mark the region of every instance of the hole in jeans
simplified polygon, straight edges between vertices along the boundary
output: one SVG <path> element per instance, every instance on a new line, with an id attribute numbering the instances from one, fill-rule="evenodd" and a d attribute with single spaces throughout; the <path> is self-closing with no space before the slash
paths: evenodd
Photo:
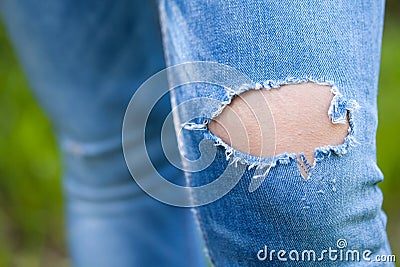
<path id="1" fill-rule="evenodd" d="M 307 82 L 305 83 L 284 85 L 276 89 L 266 90 L 249 90 L 235 97 L 227 107 L 209 123 L 208 127 L 211 132 L 222 139 L 225 143 L 242 152 L 261 157 L 270 157 L 284 153 L 296 153 L 298 161 L 299 169 L 304 178 L 308 178 L 308 173 L 314 161 L 314 151 L 317 147 L 342 145 L 348 133 L 349 125 L 348 120 L 343 124 L 333 124 L 328 115 L 328 111 L 333 97 L 330 86 Z"/>

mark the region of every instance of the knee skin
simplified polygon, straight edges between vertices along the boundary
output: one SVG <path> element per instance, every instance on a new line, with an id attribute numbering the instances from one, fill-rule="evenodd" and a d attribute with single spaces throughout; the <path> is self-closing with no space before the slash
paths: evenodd
<path id="1" fill-rule="evenodd" d="M 301 84 L 285 85 L 278 89 L 264 90 L 250 90 L 236 97 L 228 107 L 209 124 L 209 130 L 233 147 L 245 153 L 263 157 L 269 157 L 286 152 L 291 153 L 303 153 L 309 162 L 313 162 L 314 156 L 314 149 L 327 145 L 341 145 L 348 133 L 349 124 L 333 124 L 328 116 L 328 111 L 333 95 L 330 91 L 330 87 L 311 83 L 303 83 Z"/>

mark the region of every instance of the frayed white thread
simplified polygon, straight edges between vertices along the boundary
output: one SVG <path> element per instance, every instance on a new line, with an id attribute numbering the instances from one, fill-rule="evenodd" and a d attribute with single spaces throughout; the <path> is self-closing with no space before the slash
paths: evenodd
<path id="1" fill-rule="evenodd" d="M 256 175 L 256 174 L 252 177 L 254 178 L 250 180 L 250 184 L 249 185 L 248 190 L 250 193 L 255 191 L 256 190 L 261 186 L 268 175 L 268 174 L 272 167 L 272 165 L 270 165 L 266 167 L 264 172 L 261 174 Z M 257 173 L 257 168 L 256 171 Z"/>
<path id="2" fill-rule="evenodd" d="M 208 124 L 204 123 L 199 124 L 191 122 L 186 122 L 188 123 L 184 123 L 181 127 L 187 130 L 201 130 L 206 129 L 206 125 Z"/>
<path id="3" fill-rule="evenodd" d="M 235 157 L 236 158 L 233 158 L 229 164 L 230 165 L 234 165 L 236 168 L 239 161 L 239 158 Z"/>

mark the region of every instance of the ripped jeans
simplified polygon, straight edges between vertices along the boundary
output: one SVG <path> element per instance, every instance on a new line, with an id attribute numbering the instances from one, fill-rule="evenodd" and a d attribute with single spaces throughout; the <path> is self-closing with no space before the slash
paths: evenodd
<path id="1" fill-rule="evenodd" d="M 382 194 L 377 185 L 384 178 L 376 164 L 375 137 L 377 122 L 376 103 L 384 2 L 369 0 L 356 2 L 341 0 L 333 4 L 322 1 L 197 1 L 159 0 L 158 4 L 167 66 L 190 62 L 215 62 L 236 70 L 245 77 L 225 86 L 210 83 L 182 84 L 171 91 L 172 108 L 182 106 L 173 111 L 182 161 L 187 165 L 186 180 L 193 188 L 208 184 L 222 176 L 236 180 L 233 187 L 224 196 L 192 209 L 203 238 L 208 256 L 215 266 L 393 266 L 390 262 L 378 262 L 377 256 L 391 254 L 385 230 L 386 218 L 381 208 Z M 132 181 L 125 164 L 121 147 L 121 132 L 125 109 L 133 93 L 148 77 L 165 67 L 154 9 L 148 1 L 123 0 L 111 2 L 89 1 L 20 1 L 4 0 L 0 2 L 3 18 L 37 97 L 47 112 L 55 127 L 63 155 L 68 237 L 72 263 L 76 266 L 204 266 L 202 257 L 189 209 L 167 206 L 149 197 Z M 305 151 L 291 150 L 292 144 L 281 141 L 266 145 L 273 147 L 271 156 L 244 151 L 210 129 L 211 124 L 240 96 L 250 92 L 276 92 L 308 83 L 326 87 L 333 95 L 325 114 L 333 124 L 349 126 L 342 143 L 311 147 L 312 161 Z M 159 146 L 159 127 L 171 107 L 165 99 L 160 102 L 161 111 L 153 115 L 146 131 L 147 145 L 150 150 Z M 156 163 L 163 174 L 178 183 L 184 175 L 155 152 Z M 306 122 L 306 105 L 299 105 L 287 117 Z M 274 130 L 265 140 L 279 140 L 292 132 L 279 131 L 277 123 Z M 199 159 L 211 151 L 214 160 L 203 168 L 199 168 Z M 210 104 L 183 104 L 199 98 L 211 99 Z M 265 116 L 281 116 L 280 110 L 270 106 Z M 140 168 L 143 159 L 133 151 L 134 164 Z M 171 78 L 171 84 L 181 84 L 183 77 L 178 75 Z M 216 74 L 223 80 L 233 80 L 232 76 L 222 72 Z M 194 202 L 208 196 L 198 195 L 194 189 L 191 196 Z M 144 131 L 133 127 L 132 134 L 137 137 Z M 288 149 L 275 154 L 279 145 L 287 145 Z M 144 170 L 142 176 L 147 179 L 153 174 Z M 298 139 L 307 140 L 307 131 Z M 187 69 L 186 75 L 199 75 Z"/>
<path id="2" fill-rule="evenodd" d="M 349 1 L 340 1 L 333 4 L 321 1 L 219 1 L 202 4 L 197 1 L 164 1 L 160 3 L 161 17 L 168 64 L 173 65 L 189 61 L 210 61 L 225 64 L 245 74 L 252 83 L 248 84 L 237 84 L 228 89 L 212 84 L 187 84 L 175 88 L 172 95 L 174 103 L 179 104 L 189 100 L 204 97 L 212 98 L 220 102 L 220 106 L 187 105 L 178 110 L 176 125 L 184 125 L 179 135 L 184 155 L 192 160 L 201 157 L 200 142 L 205 139 L 212 142 L 204 142 L 202 151 L 209 151 L 213 145 L 217 148 L 215 161 L 202 171 L 186 173 L 192 186 L 199 186 L 212 182 L 226 170 L 237 167 L 237 173 L 244 169 L 238 184 L 223 197 L 209 204 L 195 208 L 195 213 L 204 237 L 209 257 L 216 266 L 293 266 L 391 266 L 391 263 L 367 262 L 361 258 L 362 251 L 371 250 L 371 260 L 377 255 L 391 254 L 385 230 L 386 218 L 381 208 L 382 194 L 377 185 L 384 178 L 376 164 L 375 151 L 375 134 L 377 123 L 376 101 L 384 1 L 363 1 L 357 4 Z M 303 153 L 280 153 L 270 157 L 258 157 L 236 149 L 210 131 L 207 126 L 236 97 L 249 90 L 283 90 L 285 86 L 299 84 L 308 82 L 329 86 L 332 93 L 332 100 L 325 112 L 334 124 L 349 122 L 349 131 L 341 145 L 315 147 L 314 160 L 309 163 Z M 351 249 L 360 251 L 360 261 L 330 260 L 323 252 L 330 249 L 341 250 L 345 254 Z M 298 107 L 291 116 L 303 122 L 308 114 L 304 113 L 306 103 Z M 316 251 L 316 264 L 301 260 L 303 251 Z M 192 108 L 198 108 L 198 117 L 186 122 L 184 114 L 193 113 Z M 304 166 L 307 177 L 302 177 L 298 164 Z"/>

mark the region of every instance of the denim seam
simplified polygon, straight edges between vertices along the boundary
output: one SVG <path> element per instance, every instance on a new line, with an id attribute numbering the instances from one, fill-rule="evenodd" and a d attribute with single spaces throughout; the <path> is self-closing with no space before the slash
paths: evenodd
<path id="1" fill-rule="evenodd" d="M 198 209 L 194 208 L 191 209 L 196 218 L 196 224 L 201 233 L 201 235 L 204 241 L 204 246 L 203 250 L 205 254 L 205 255 L 210 261 L 212 265 L 212 266 L 216 266 L 214 258 L 211 255 L 211 253 L 209 249 L 208 248 L 210 247 L 209 242 L 204 229 Z"/>

